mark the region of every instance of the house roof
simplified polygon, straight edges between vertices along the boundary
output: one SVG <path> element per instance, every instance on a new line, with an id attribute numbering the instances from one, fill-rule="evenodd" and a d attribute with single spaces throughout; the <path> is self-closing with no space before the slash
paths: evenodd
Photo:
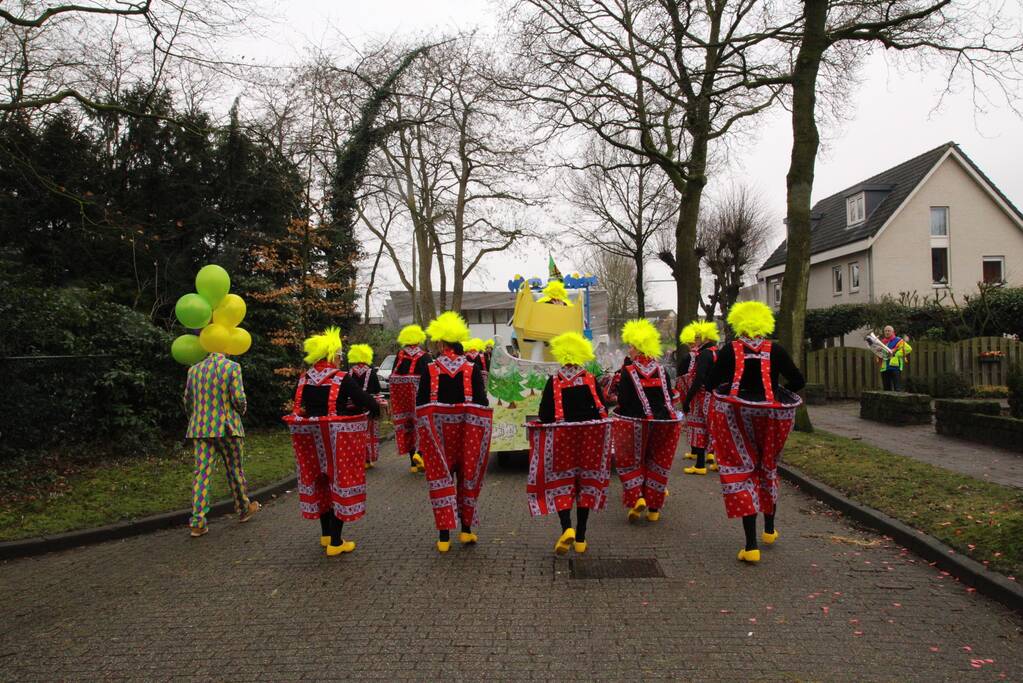
<path id="1" fill-rule="evenodd" d="M 813 221 L 810 251 L 813 255 L 873 237 L 906 200 L 912 192 L 949 150 L 953 149 L 983 180 L 1016 216 L 1018 220 L 1023 220 L 1023 215 L 958 146 L 955 142 L 951 141 L 897 165 L 817 202 L 813 207 L 811 213 Z M 887 194 L 860 225 L 846 227 L 846 198 L 863 190 L 890 190 Z M 787 253 L 787 243 L 783 242 L 762 265 L 761 270 L 784 265 Z"/>

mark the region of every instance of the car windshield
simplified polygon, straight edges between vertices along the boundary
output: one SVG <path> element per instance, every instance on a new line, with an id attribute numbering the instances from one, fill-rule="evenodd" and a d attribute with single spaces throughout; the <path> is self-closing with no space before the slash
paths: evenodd
<path id="1" fill-rule="evenodd" d="M 392 354 L 386 357 L 381 363 L 378 370 L 387 371 L 392 370 L 396 356 Z"/>

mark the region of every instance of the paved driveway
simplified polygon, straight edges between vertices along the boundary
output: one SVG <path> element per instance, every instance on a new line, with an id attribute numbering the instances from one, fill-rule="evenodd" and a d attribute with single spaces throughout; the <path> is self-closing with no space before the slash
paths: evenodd
<path id="1" fill-rule="evenodd" d="M 726 521 L 715 477 L 676 477 L 661 524 L 629 526 L 619 508 L 592 516 L 590 560 L 653 559 L 664 578 L 587 580 L 571 578 L 568 561 L 553 559 L 556 519 L 531 520 L 524 499 L 524 472 L 491 469 L 481 498 L 484 518 L 479 547 L 435 553 L 424 479 L 409 474 L 391 445 L 370 477 L 370 515 L 350 528 L 359 545 L 355 554 L 327 560 L 319 549 L 317 525 L 300 519 L 294 493 L 270 505 L 251 524 L 215 520 L 207 537 L 192 541 L 182 529 L 0 565 L 0 680 L 192 679 L 199 680 L 390 679 L 579 679 L 939 681 L 1023 679 L 1023 621 L 883 539 L 859 530 L 785 484 L 779 519 L 781 539 L 759 566 L 742 566 L 734 559 L 742 538 L 739 523 Z"/>

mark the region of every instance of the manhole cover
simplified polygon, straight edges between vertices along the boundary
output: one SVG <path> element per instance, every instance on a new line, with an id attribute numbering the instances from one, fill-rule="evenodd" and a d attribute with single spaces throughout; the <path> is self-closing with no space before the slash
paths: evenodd
<path id="1" fill-rule="evenodd" d="M 666 576 L 656 559 L 573 559 L 569 561 L 572 579 L 626 579 L 649 578 L 662 578 Z"/>

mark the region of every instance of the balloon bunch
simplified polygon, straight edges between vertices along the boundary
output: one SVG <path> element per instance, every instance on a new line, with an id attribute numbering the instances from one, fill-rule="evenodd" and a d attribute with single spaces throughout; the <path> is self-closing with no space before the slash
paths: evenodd
<path id="1" fill-rule="evenodd" d="M 204 359 L 208 353 L 222 353 L 230 355 L 242 355 L 251 347 L 251 336 L 246 330 L 238 327 L 246 315 L 246 304 L 240 296 L 230 293 L 230 277 L 225 269 L 217 265 L 206 265 L 198 272 L 195 279 L 196 292 L 183 295 L 176 303 L 175 311 L 178 321 L 187 328 L 200 331 L 199 335 L 185 334 L 177 337 L 172 344 L 171 351 L 172 357 L 181 364 L 192 365 Z"/>

